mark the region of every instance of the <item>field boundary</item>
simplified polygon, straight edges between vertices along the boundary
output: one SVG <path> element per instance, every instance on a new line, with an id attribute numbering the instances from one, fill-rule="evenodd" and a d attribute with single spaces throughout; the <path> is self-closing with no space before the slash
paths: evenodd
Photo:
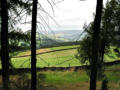
<path id="1" fill-rule="evenodd" d="M 36 55 L 44 54 L 53 52 L 60 51 L 73 49 L 77 49 L 77 47 L 73 48 L 69 48 L 65 49 L 54 50 L 41 53 L 37 53 Z M 11 58 L 19 58 L 31 56 L 32 55 L 24 55 L 22 56 L 16 56 Z"/>
<path id="2" fill-rule="evenodd" d="M 49 67 L 37 68 L 37 71 L 76 71 L 84 69 L 88 69 L 91 67 L 88 65 L 82 65 L 84 66 L 79 66 L 65 67 Z M 10 74 L 22 73 L 31 72 L 31 69 L 29 68 L 17 68 L 13 70 L 11 68 L 10 70 Z M 107 66 L 110 66 L 120 64 L 120 60 L 116 60 L 116 61 L 111 62 L 107 62 L 103 65 Z M 0 75 L 2 71 L 0 68 Z"/>

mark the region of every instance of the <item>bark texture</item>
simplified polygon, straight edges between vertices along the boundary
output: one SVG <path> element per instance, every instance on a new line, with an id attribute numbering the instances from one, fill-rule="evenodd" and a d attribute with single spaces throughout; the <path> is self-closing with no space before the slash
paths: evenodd
<path id="1" fill-rule="evenodd" d="M 103 1 L 104 0 L 97 0 L 96 12 L 95 21 L 94 19 L 93 33 L 93 37 L 92 41 L 93 39 L 92 44 L 92 58 L 91 67 L 90 82 L 90 90 L 96 90 L 97 73 L 98 63 L 97 59 L 98 61 L 99 50 L 100 36 L 99 38 L 100 32 L 100 26 L 102 13 Z"/>
<path id="2" fill-rule="evenodd" d="M 37 87 L 37 80 L 36 67 L 36 33 L 37 19 L 37 6 L 38 0 L 33 0 L 33 4 L 32 15 L 32 24 L 31 37 L 31 90 L 37 90 L 36 85 Z"/>
<path id="3" fill-rule="evenodd" d="M 3 90 L 9 90 L 9 60 L 8 45 L 8 11 L 7 4 L 7 0 L 0 0 L 1 5 L 0 9 L 1 7 L 1 54 L 2 68 L 2 78 L 3 86 Z"/>

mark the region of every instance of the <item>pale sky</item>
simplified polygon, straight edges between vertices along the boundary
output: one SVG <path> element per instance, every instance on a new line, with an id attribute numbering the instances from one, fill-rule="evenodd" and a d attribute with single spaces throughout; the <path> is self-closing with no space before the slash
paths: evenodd
<path id="1" fill-rule="evenodd" d="M 54 1 L 56 1 L 56 3 L 59 1 L 63 1 L 61 3 L 56 4 L 56 7 L 55 5 L 54 8 L 54 13 L 53 15 L 52 10 L 49 3 L 48 4 L 47 0 L 39 0 L 39 1 L 44 9 L 51 15 L 58 24 L 58 26 L 56 23 L 49 19 L 49 23 L 48 21 L 50 27 L 51 27 L 52 30 L 82 30 L 83 26 L 85 23 L 85 21 L 88 25 L 92 20 L 93 22 L 93 13 L 95 12 L 96 6 L 96 1 L 98 0 L 88 0 L 82 1 L 78 0 L 53 0 Z M 102 0 L 104 1 L 104 6 L 107 0 Z M 49 0 L 51 1 L 52 1 L 52 0 Z"/>

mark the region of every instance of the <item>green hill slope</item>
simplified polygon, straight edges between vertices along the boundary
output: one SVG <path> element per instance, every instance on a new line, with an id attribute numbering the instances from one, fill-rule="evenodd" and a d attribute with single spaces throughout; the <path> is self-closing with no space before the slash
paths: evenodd
<path id="1" fill-rule="evenodd" d="M 63 46 L 50 48 L 40 49 L 37 50 L 37 67 L 54 67 L 52 66 L 59 67 L 65 67 L 76 66 L 80 66 L 81 64 L 79 60 L 75 58 L 75 54 L 77 53 L 77 49 L 78 45 L 74 45 L 72 46 Z M 19 68 L 29 68 L 30 66 L 30 51 L 26 51 L 24 52 L 20 52 L 13 58 L 12 59 L 12 63 L 14 67 Z M 106 55 L 105 54 L 105 58 L 106 62 L 108 62 L 120 59 L 120 58 L 118 58 L 117 54 L 113 51 L 114 47 L 112 47 L 110 51 L 112 52 Z M 20 56 L 24 56 L 25 57 L 20 57 Z M 47 52 L 49 53 L 46 53 Z"/>

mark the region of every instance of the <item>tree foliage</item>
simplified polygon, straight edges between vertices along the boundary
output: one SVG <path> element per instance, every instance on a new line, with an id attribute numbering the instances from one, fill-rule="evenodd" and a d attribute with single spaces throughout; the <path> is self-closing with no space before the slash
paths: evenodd
<path id="1" fill-rule="evenodd" d="M 24 32 L 21 30 L 14 30 L 10 32 L 9 32 L 8 36 L 9 34 L 9 49 L 10 53 L 12 50 L 12 52 L 18 50 L 25 48 L 23 49 L 27 48 L 26 49 L 30 46 L 30 34 L 26 32 Z M 28 45 L 28 46 L 27 47 L 27 45 Z"/>
<path id="2" fill-rule="evenodd" d="M 114 45 L 119 46 L 120 35 L 119 30 L 120 32 L 120 26 L 118 21 L 120 20 L 119 14 L 120 10 L 119 6 L 120 7 L 119 1 L 118 3 L 116 0 L 110 0 L 112 1 L 108 2 L 107 1 L 106 8 L 103 9 L 103 13 L 101 27 L 100 42 L 100 46 L 99 53 L 103 52 L 100 50 L 104 49 L 104 53 L 104 54 L 109 52 L 110 46 L 110 45 Z M 90 62 L 91 56 L 91 44 L 92 40 L 93 26 L 93 22 L 92 22 L 87 26 L 85 25 L 84 29 L 87 34 L 86 35 L 83 39 L 83 40 L 80 41 L 80 47 L 78 48 L 78 52 L 76 56 L 82 63 L 85 63 L 87 61 L 88 63 L 88 59 Z M 104 45 L 104 48 L 103 47 Z"/>

